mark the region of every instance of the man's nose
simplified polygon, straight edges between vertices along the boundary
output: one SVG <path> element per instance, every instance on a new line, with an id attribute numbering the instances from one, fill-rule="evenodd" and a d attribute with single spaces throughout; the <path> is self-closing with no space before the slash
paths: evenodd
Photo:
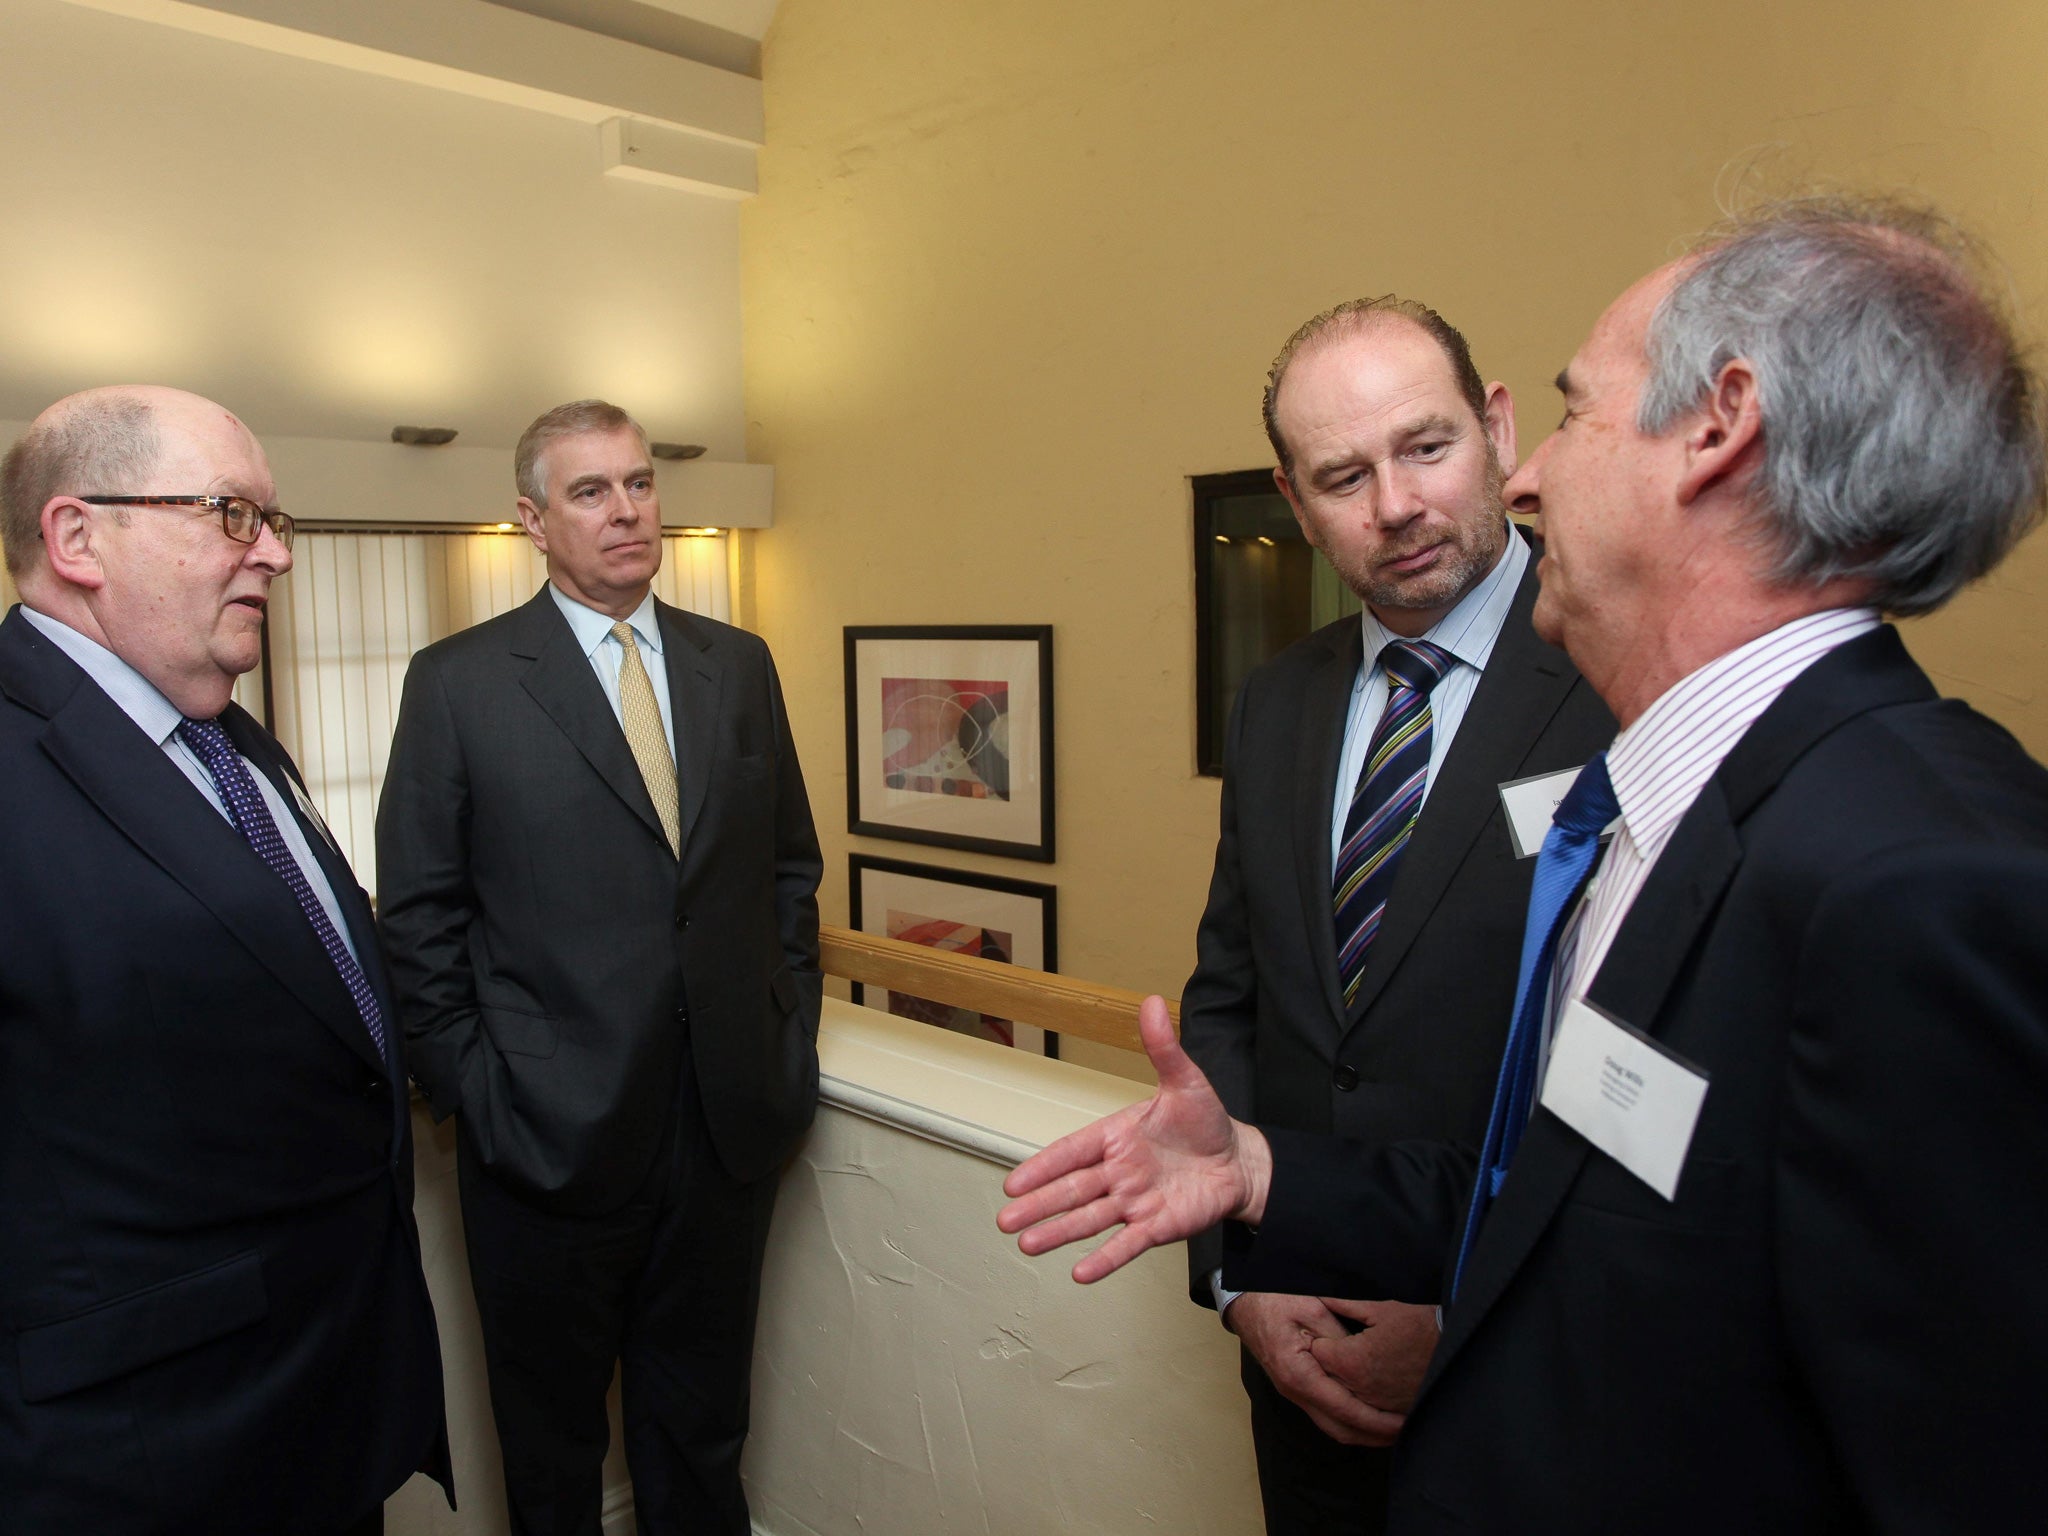
<path id="1" fill-rule="evenodd" d="M 1546 438 L 1538 448 L 1505 483 L 1502 494 L 1503 501 L 1511 511 L 1531 515 L 1540 514 L 1540 468 L 1547 456 L 1550 438 Z"/>
<path id="2" fill-rule="evenodd" d="M 1422 488 L 1422 477 L 1406 466 L 1388 462 L 1378 475 L 1377 494 L 1374 510 L 1375 519 L 1382 527 L 1393 528 L 1402 526 L 1427 511 L 1428 504 Z"/>
<path id="3" fill-rule="evenodd" d="M 248 561 L 270 571 L 276 577 L 288 572 L 294 563 L 292 554 L 279 538 L 268 522 L 260 522 L 258 537 L 250 547 L 250 554 L 246 557 Z"/>

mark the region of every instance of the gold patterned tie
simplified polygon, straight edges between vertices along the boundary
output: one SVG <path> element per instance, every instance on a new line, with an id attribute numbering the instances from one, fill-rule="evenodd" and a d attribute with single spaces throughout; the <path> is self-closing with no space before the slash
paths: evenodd
<path id="1" fill-rule="evenodd" d="M 609 631 L 621 648 L 618 688 L 624 732 L 672 851 L 680 856 L 679 800 L 675 768 L 655 695 L 629 623 L 619 620 Z"/>

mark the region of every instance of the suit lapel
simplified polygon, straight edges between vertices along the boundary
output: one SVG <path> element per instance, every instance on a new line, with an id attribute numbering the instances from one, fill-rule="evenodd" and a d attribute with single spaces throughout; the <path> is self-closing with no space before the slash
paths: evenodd
<path id="1" fill-rule="evenodd" d="M 1653 1037 L 1668 1025 L 1667 1005 L 1682 970 L 1703 939 L 1744 857 L 1739 826 L 1807 751 L 1842 724 L 1875 708 L 1933 699 L 1937 694 L 1889 625 L 1822 658 L 1795 680 L 1747 731 L 1680 821 L 1625 918 L 1587 994 L 1590 1001 Z M 1511 1282 L 1548 1227 L 1591 1150 L 1588 1142 L 1538 1105 L 1503 1191 L 1482 1226 L 1457 1304 L 1446 1313 L 1446 1331 L 1424 1386 L 1442 1373 Z"/>
<path id="2" fill-rule="evenodd" d="M 1515 776 L 1538 738 L 1562 704 L 1577 676 L 1565 655 L 1537 639 L 1528 620 L 1539 587 L 1532 558 L 1505 619 L 1483 675 L 1403 856 L 1346 1025 L 1355 1026 L 1377 998 L 1430 918 L 1495 808 L 1497 785 Z"/>
<path id="3" fill-rule="evenodd" d="M 668 679 L 678 774 L 680 845 L 687 850 L 692 829 L 704 803 L 713 762 L 715 724 L 721 717 L 722 672 L 713 663 L 688 614 L 656 600 L 657 619 L 663 636 L 664 664 Z"/>
<path id="4" fill-rule="evenodd" d="M 138 848 L 214 914 L 231 935 L 314 1015 L 367 1062 L 378 1063 L 374 1046 L 338 973 L 286 885 L 118 706 L 61 652 L 43 642 L 39 653 L 24 658 L 18 641 L 6 649 L 9 691 L 47 716 L 41 747 L 89 801 Z"/>
<path id="5" fill-rule="evenodd" d="M 523 686 L 606 784 L 666 847 L 668 841 L 630 748 L 589 659 L 577 645 L 575 635 L 545 586 L 517 612 L 520 620 L 511 630 L 512 653 L 531 662 L 522 679 Z"/>
<path id="6" fill-rule="evenodd" d="M 1330 636 L 1328 652 L 1304 684 L 1299 755 L 1294 767 L 1294 832 L 1305 932 L 1333 1023 L 1342 1024 L 1344 1007 L 1336 954 L 1330 845 L 1336 797 L 1349 795 L 1351 787 L 1336 784 L 1344 728 L 1362 657 L 1363 639 L 1359 622 L 1352 618 Z"/>

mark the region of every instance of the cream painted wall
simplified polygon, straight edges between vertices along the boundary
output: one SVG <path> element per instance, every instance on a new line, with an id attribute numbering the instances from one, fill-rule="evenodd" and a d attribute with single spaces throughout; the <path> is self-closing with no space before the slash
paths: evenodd
<path id="1" fill-rule="evenodd" d="M 1755 182 L 1782 189 L 1808 178 L 1924 191 L 1977 225 L 2011 264 L 2014 298 L 2032 332 L 2048 328 L 2048 118 L 2048 9 L 2014 0 L 1938 9 L 1892 0 L 1737 1 L 1716 10 L 1527 0 L 1199 0 L 950 5 L 923 0 L 784 0 L 763 52 L 769 123 L 759 199 L 742 212 L 749 452 L 777 468 L 777 528 L 743 559 L 739 599 L 777 653 L 826 842 L 828 919 L 846 915 L 840 626 L 854 622 L 1052 622 L 1057 629 L 1059 862 L 1048 870 L 959 854 L 937 862 L 1053 879 L 1060 887 L 1062 969 L 1119 985 L 1176 991 L 1187 975 L 1212 855 L 1218 787 L 1193 773 L 1192 581 L 1187 475 L 1268 463 L 1256 403 L 1269 356 L 1300 319 L 1344 297 L 1395 290 L 1433 302 L 1468 331 L 1483 370 L 1512 385 L 1525 449 L 1553 423 L 1552 377 L 1609 298 L 1717 215 L 1717 196 Z M 2048 541 L 2036 536 L 2000 576 L 1909 636 L 1940 682 L 2006 721 L 2037 755 L 2048 755 Z M 918 858 L 922 850 L 861 839 L 857 846 Z"/>
<path id="2" fill-rule="evenodd" d="M 27 419 L 60 395 L 89 384 L 138 379 L 178 384 L 223 400 L 266 436 L 383 441 L 397 422 L 457 426 L 461 446 L 506 450 L 533 415 L 561 400 L 602 393 L 638 413 L 656 438 L 707 444 L 713 459 L 743 458 L 737 206 L 602 175 L 596 127 L 238 45 L 52 0 L 5 0 L 0 18 L 0 418 Z"/>

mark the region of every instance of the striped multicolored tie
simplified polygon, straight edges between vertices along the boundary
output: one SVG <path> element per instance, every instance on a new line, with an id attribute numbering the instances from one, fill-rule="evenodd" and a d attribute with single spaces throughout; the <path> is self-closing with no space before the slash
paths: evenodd
<path id="1" fill-rule="evenodd" d="M 177 733 L 193 749 L 213 778 L 232 823 L 268 867 L 285 882 L 339 974 L 382 1057 L 387 1059 L 385 1022 L 373 990 L 362 969 L 341 938 L 287 846 L 242 757 L 218 721 L 185 718 Z"/>
<path id="2" fill-rule="evenodd" d="M 1426 641 L 1394 640 L 1383 648 L 1376 662 L 1389 678 L 1389 698 L 1372 738 L 1347 817 L 1332 882 L 1339 973 L 1347 1006 L 1353 1001 L 1402 855 L 1424 797 L 1431 752 L 1430 692 L 1456 662 L 1452 654 Z"/>
<path id="3" fill-rule="evenodd" d="M 1600 835 L 1620 812 L 1603 751 L 1589 760 L 1557 807 L 1534 872 L 1521 954 L 1517 995 L 1474 1190 L 1455 1263 L 1450 1294 L 1454 1298 L 1483 1217 L 1501 1187 L 1533 1111 L 1544 1024 L 1558 939 L 1597 862 Z"/>

